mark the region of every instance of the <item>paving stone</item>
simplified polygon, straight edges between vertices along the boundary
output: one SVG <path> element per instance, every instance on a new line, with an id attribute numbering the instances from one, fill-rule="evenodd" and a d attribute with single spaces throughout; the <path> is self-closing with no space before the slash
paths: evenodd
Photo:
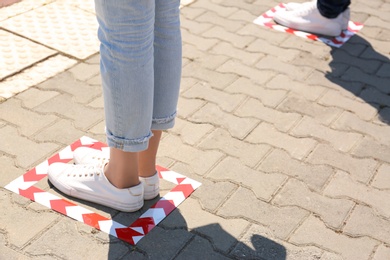
<path id="1" fill-rule="evenodd" d="M 58 91 L 64 93 L 64 92 L 70 94 L 75 101 L 81 103 L 88 103 L 94 98 L 101 95 L 102 91 L 101 86 L 91 86 L 84 82 L 77 80 L 74 75 L 70 71 L 66 71 L 57 76 L 46 81 L 38 86 L 38 88 L 49 90 L 53 90 Z M 86 77 L 88 77 L 88 71 L 86 71 Z M 85 65 L 88 66 L 96 66 L 94 65 Z M 78 75 L 79 78 L 83 76 Z"/>
<path id="2" fill-rule="evenodd" d="M 296 246 L 276 238 L 272 231 L 266 227 L 258 225 L 252 225 L 237 245 L 232 251 L 232 255 L 239 259 L 279 259 L 300 260 L 304 259 L 306 260 L 331 259 L 329 258 L 341 260 L 341 256 L 336 254 L 324 251 L 317 247 L 306 245 L 308 246 Z M 328 253 L 328 257 L 324 257 L 324 253 Z"/>
<path id="3" fill-rule="evenodd" d="M 229 16 L 229 19 L 232 20 L 238 21 L 242 21 L 244 22 L 243 25 L 244 26 L 248 24 L 248 22 L 252 22 L 254 19 L 258 17 L 258 13 L 257 12 L 253 14 L 250 12 L 253 11 L 253 3 L 252 3 L 248 5 L 252 6 L 251 7 L 251 9 L 247 10 L 243 10 L 241 6 L 240 9 Z M 236 2 L 232 2 L 232 4 L 236 4 Z M 242 2 L 238 4 L 243 4 Z M 228 5 L 232 6 L 231 4 Z"/>
<path id="4" fill-rule="evenodd" d="M 72 66 L 76 63 L 76 60 L 71 59 L 67 57 L 61 55 L 57 55 L 38 63 L 34 64 L 33 66 L 26 69 L 19 73 L 4 80 L 0 84 L 0 97 L 9 98 L 17 94 L 50 78 Z"/>
<path id="5" fill-rule="evenodd" d="M 183 229 L 165 230 L 157 226 L 156 226 L 146 236 L 137 243 L 137 247 L 144 251 L 146 255 L 145 259 L 174 259 L 174 258 L 190 240 L 194 236 L 189 232 Z"/>
<path id="6" fill-rule="evenodd" d="M 251 66 L 264 57 L 264 54 L 252 51 L 248 52 L 247 50 L 242 50 L 242 48 L 238 48 L 233 46 L 229 43 L 225 42 L 220 42 L 212 48 L 210 52 L 221 55 L 225 55 L 229 54 L 229 57 L 239 60 L 242 63 L 246 65 Z"/>
<path id="7" fill-rule="evenodd" d="M 215 88 L 222 89 L 233 82 L 233 81 L 237 79 L 238 76 L 234 74 L 234 72 L 228 73 L 230 72 L 222 71 L 218 71 L 206 69 L 201 67 L 199 63 L 193 62 L 183 68 L 183 76 L 186 77 L 190 76 L 190 77 L 203 81 L 208 82 L 211 86 Z"/>
<path id="8" fill-rule="evenodd" d="M 252 66 L 247 66 L 243 64 L 237 60 L 229 60 L 218 68 L 218 71 L 224 73 L 230 73 L 245 77 L 259 84 L 264 84 L 269 80 L 276 75 L 276 72 L 275 72 L 271 70 L 259 69 L 255 68 Z"/>
<path id="9" fill-rule="evenodd" d="M 234 138 L 226 131 L 222 129 L 216 129 L 216 130 L 202 140 L 202 141 L 198 146 L 205 149 L 209 149 L 222 150 L 226 154 L 237 158 L 246 165 L 253 168 L 269 151 L 270 147 L 266 145 L 260 144 L 253 144 L 242 141 Z"/>
<path id="10" fill-rule="evenodd" d="M 328 125 L 336 118 L 341 114 L 342 110 L 338 108 L 330 107 L 326 107 L 302 98 L 295 95 L 292 95 L 287 97 L 283 103 L 277 109 L 287 112 L 294 112 L 298 113 L 312 117 L 320 122 L 325 125 Z"/>
<path id="11" fill-rule="evenodd" d="M 191 6 L 191 8 L 182 8 L 180 12 L 181 15 L 186 17 L 188 19 L 195 19 L 204 13 L 208 11 L 202 8 L 198 8 Z"/>
<path id="12" fill-rule="evenodd" d="M 379 260 L 386 259 L 390 259 L 390 247 L 384 245 L 380 245 L 377 249 L 373 258 L 373 260 Z"/>
<path id="13" fill-rule="evenodd" d="M 357 205 L 351 214 L 344 228 L 343 227 L 343 232 L 352 236 L 365 236 L 377 239 L 390 245 L 390 220 L 382 218 L 376 214 L 373 210 L 366 206 Z"/>
<path id="14" fill-rule="evenodd" d="M 294 113 L 282 112 L 265 106 L 259 101 L 255 99 L 250 98 L 238 108 L 235 112 L 235 114 L 241 117 L 253 117 L 261 120 L 271 124 L 281 132 L 286 132 L 290 130 L 302 117 L 298 114 Z"/>
<path id="15" fill-rule="evenodd" d="M 184 43 L 195 45 L 199 50 L 206 51 L 210 49 L 219 42 L 219 40 L 211 38 L 205 38 L 201 36 L 196 35 L 189 32 L 188 30 L 185 29 L 181 30 L 183 44 Z"/>
<path id="16" fill-rule="evenodd" d="M 302 82 L 292 80 L 291 78 L 285 75 L 277 75 L 277 76 L 273 78 L 270 82 L 267 83 L 267 88 L 269 88 L 277 90 L 283 90 L 290 91 L 299 95 L 305 98 L 306 100 L 315 101 L 323 94 L 326 89 L 324 87 L 316 85 L 310 85 L 305 82 L 306 83 L 300 83 Z M 285 83 L 288 82 L 288 84 Z"/>
<path id="17" fill-rule="evenodd" d="M 219 26 L 232 33 L 236 31 L 246 24 L 242 20 L 241 22 L 237 20 L 232 20 L 231 17 L 234 13 L 228 18 L 227 18 L 220 16 L 218 12 L 217 12 L 208 11 L 195 18 L 197 19 L 195 20 L 204 23 L 214 24 Z"/>
<path id="18" fill-rule="evenodd" d="M 13 156 L 15 156 L 15 163 L 17 167 L 20 166 L 24 168 L 28 168 L 34 163 L 38 161 L 42 161 L 48 154 L 52 154 L 60 147 L 56 144 L 50 143 L 36 143 L 25 137 L 20 136 L 17 131 L 17 129 L 10 126 L 6 126 L 0 129 L 0 151 L 4 152 Z"/>
<path id="19" fill-rule="evenodd" d="M 328 54 L 330 50 L 330 47 L 323 43 L 311 40 L 307 40 L 296 36 L 295 35 L 285 34 L 286 40 L 285 40 L 278 46 L 285 49 L 293 49 L 298 50 L 304 52 L 309 52 L 316 56 L 321 57 L 326 53 Z M 275 33 L 284 34 L 277 31 Z M 276 30 L 272 30 L 270 31 L 274 31 Z"/>
<path id="20" fill-rule="evenodd" d="M 102 108 L 103 110 L 104 106 L 104 100 L 102 95 L 97 97 L 89 103 L 88 102 L 88 106 L 89 106 L 93 108 Z"/>
<path id="21" fill-rule="evenodd" d="M 225 112 L 221 110 L 218 106 L 210 103 L 207 104 L 191 116 L 189 119 L 199 123 L 208 123 L 222 128 L 227 130 L 234 137 L 239 139 L 243 139 L 254 129 L 258 122 L 258 120 L 250 118 L 241 118 Z"/>
<path id="22" fill-rule="evenodd" d="M 271 30 L 262 26 L 252 23 L 248 23 L 248 24 L 236 32 L 239 35 L 247 35 L 251 36 L 256 35 L 257 38 L 260 38 L 265 40 L 271 44 L 275 45 L 277 46 L 287 38 L 288 38 L 288 35 L 283 33 L 278 32 L 274 30 Z"/>
<path id="23" fill-rule="evenodd" d="M 65 259 L 79 259 L 77 258 L 86 259 L 117 259 L 122 257 L 129 252 L 129 247 L 123 243 L 118 243 L 108 244 L 98 243 L 90 237 L 80 234 L 77 230 L 75 220 L 68 218 L 62 218 L 60 222 L 57 223 L 28 246 L 26 247 L 25 251 L 35 256 L 42 255 L 50 255 Z M 133 251 L 132 254 L 140 254 Z"/>
<path id="24" fill-rule="evenodd" d="M 226 219 L 207 212 L 202 209 L 197 201 L 188 197 L 185 202 L 182 203 L 174 213 L 163 221 L 160 225 L 166 228 L 173 229 L 181 228 L 187 229 L 193 233 L 198 234 L 209 239 L 214 248 L 221 252 L 228 253 L 229 249 L 235 244 L 238 238 L 244 231 L 247 227 L 249 223 L 245 220 L 241 219 Z"/>
<path id="25" fill-rule="evenodd" d="M 181 259 L 185 260 L 190 259 L 211 259 L 215 260 L 224 259 L 231 259 L 217 252 L 215 252 L 210 244 L 210 242 L 203 238 L 198 236 L 195 236 L 193 240 L 185 248 L 174 258 L 179 260 Z"/>
<path id="26" fill-rule="evenodd" d="M 389 79 L 379 77 L 368 74 L 357 68 L 353 67 L 351 67 L 343 74 L 342 79 L 345 80 L 353 81 L 357 81 L 370 85 L 374 86 L 378 89 L 385 93 L 390 93 L 390 91 L 388 87 L 388 83 Z"/>
<path id="27" fill-rule="evenodd" d="M 65 145 L 68 145 L 72 143 L 76 140 L 85 135 L 87 135 L 86 133 L 75 128 L 70 120 L 61 119 L 57 121 L 57 122 L 41 131 L 36 135 L 34 137 L 35 140 L 43 142 L 59 142 Z"/>
<path id="28" fill-rule="evenodd" d="M 7 235 L 8 243 L 20 248 L 24 246 L 29 243 L 29 241 L 38 236 L 54 223 L 57 220 L 58 216 L 50 212 L 41 212 L 39 213 L 24 209 L 18 205 L 11 202 L 10 197 L 10 192 L 0 188 L 0 212 L 2 212 L 0 215 L 0 229 L 4 231 Z M 26 218 L 28 220 L 26 223 Z"/>
<path id="29" fill-rule="evenodd" d="M 352 154 L 363 158 L 371 157 L 384 162 L 390 163 L 390 146 L 381 145 L 380 143 L 376 141 L 371 138 L 364 138 L 353 151 Z"/>
<path id="30" fill-rule="evenodd" d="M 211 52 L 205 52 L 197 49 L 197 47 L 193 45 L 188 44 L 184 44 L 183 47 L 183 57 L 188 59 L 191 61 L 189 62 L 194 61 L 198 63 L 201 63 L 204 68 L 213 70 L 217 68 L 224 63 L 230 58 L 224 53 L 220 55 L 216 54 L 216 55 L 211 54 Z M 186 64 L 182 65 L 186 67 Z"/>
<path id="31" fill-rule="evenodd" d="M 22 37 L 12 33 L 4 30 L 0 30 L 0 36 L 2 40 L 0 46 L 0 55 L 2 62 L 0 65 L 0 79 L 3 79 L 14 74 L 18 72 L 57 53 L 53 50 Z M 2 22 L 2 28 L 8 20 L 6 20 Z"/>
<path id="32" fill-rule="evenodd" d="M 37 111 L 44 113 L 53 113 L 61 115 L 73 121 L 76 128 L 79 128 L 83 130 L 87 129 L 99 121 L 103 118 L 103 113 L 102 109 L 93 109 L 89 107 L 83 106 L 80 104 L 72 101 L 72 97 L 66 94 L 61 95 L 57 96 L 41 105 L 36 108 Z"/>
<path id="33" fill-rule="evenodd" d="M 377 72 L 376 75 L 380 77 L 389 77 L 388 71 L 389 73 L 390 69 L 390 65 L 387 63 L 383 63 L 385 64 L 382 64 L 380 68 Z"/>
<path id="34" fill-rule="evenodd" d="M 357 180 L 365 183 L 369 181 L 374 174 L 377 164 L 375 160 L 368 158 L 356 158 L 348 154 L 343 153 L 338 151 L 327 145 L 319 144 L 313 152 L 308 157 L 307 161 L 313 164 L 322 164 L 329 165 L 347 172 Z"/>
<path id="35" fill-rule="evenodd" d="M 360 57 L 356 55 L 351 55 L 347 52 L 341 49 L 336 49 L 332 54 L 333 58 L 334 56 L 334 61 L 339 62 L 337 61 L 342 61 L 342 63 L 352 66 L 361 70 L 369 74 L 375 74 L 381 66 L 381 62 L 377 60 L 369 59 L 363 59 Z"/>
<path id="36" fill-rule="evenodd" d="M 208 30 L 215 25 L 212 24 L 214 23 L 202 22 L 201 22 L 195 19 L 188 19 L 185 17 L 183 17 L 180 22 L 181 29 L 182 28 L 184 28 L 193 34 L 198 35 L 199 35 Z"/>
<path id="37" fill-rule="evenodd" d="M 270 55 L 274 57 L 283 62 L 290 62 L 296 58 L 299 54 L 300 52 L 296 50 L 288 49 L 284 49 L 274 45 L 263 39 L 256 39 L 255 41 L 248 45 L 249 46 L 245 49 L 250 52 L 250 55 L 255 56 L 254 54 L 259 53 L 261 53 L 265 55 Z M 311 63 L 307 63 L 304 65 L 306 65 Z"/>
<path id="38" fill-rule="evenodd" d="M 44 44 L 72 56 L 82 59 L 86 58 L 91 55 L 97 53 L 99 49 L 99 43 L 96 32 L 98 25 L 95 16 L 92 14 L 70 5 L 65 2 L 56 1 L 52 3 L 47 4 L 23 14 L 8 19 L 2 23 L 2 27 L 6 28 L 11 31 L 16 31 L 25 37 Z"/>
<path id="39" fill-rule="evenodd" d="M 215 211 L 226 199 L 228 195 L 232 193 L 235 188 L 236 190 L 236 185 L 229 182 L 220 181 L 214 182 L 206 179 L 202 179 L 202 184 L 191 196 L 198 199 L 202 207 L 210 211 Z M 214 196 L 210 196 L 211 192 Z"/>
<path id="40" fill-rule="evenodd" d="M 181 95 L 187 98 L 195 98 L 207 101 L 215 104 L 223 110 L 227 112 L 232 112 L 236 108 L 237 108 L 240 103 L 242 103 L 246 96 L 239 94 L 231 94 L 217 89 L 213 89 L 209 84 L 205 83 L 198 83 L 183 93 Z"/>
<path id="41" fill-rule="evenodd" d="M 377 114 L 378 106 L 374 106 L 367 103 L 349 99 L 342 96 L 336 91 L 329 90 L 319 101 L 319 104 L 332 107 L 338 107 L 342 109 L 350 111 L 356 114 L 356 115 L 364 120 L 370 121 Z"/>
<path id="42" fill-rule="evenodd" d="M 270 70 L 279 73 L 285 74 L 289 76 L 290 78 L 295 79 L 303 80 L 304 79 L 308 76 L 313 69 L 307 66 L 296 66 L 288 64 L 289 63 L 282 62 L 268 55 L 262 59 L 256 64 L 256 68 L 260 69 L 261 70 Z"/>
<path id="43" fill-rule="evenodd" d="M 230 15 L 238 10 L 237 8 L 233 7 L 228 7 L 222 6 L 218 4 L 214 3 L 210 1 L 195 1 L 191 6 L 191 7 L 200 8 L 215 12 L 216 14 L 217 12 L 219 16 L 224 17 L 230 16 Z"/>
<path id="44" fill-rule="evenodd" d="M 339 75 L 344 71 L 347 69 L 347 65 L 343 64 L 332 64 L 330 65 L 329 61 L 331 54 L 326 55 L 328 56 L 320 57 L 316 56 L 309 52 L 300 52 L 300 54 L 296 56 L 293 60 L 288 63 L 291 65 L 293 65 L 297 67 L 307 67 L 310 63 L 310 67 L 319 71 L 328 71 L 332 70 L 334 74 L 337 72 L 339 73 L 336 75 Z M 338 68 L 341 67 L 342 69 Z"/>
<path id="45" fill-rule="evenodd" d="M 390 171 L 390 164 L 382 164 L 377 171 L 377 173 L 372 183 L 370 184 L 374 187 L 380 189 L 389 189 L 390 191 L 390 175 L 388 174 Z"/>
<path id="46" fill-rule="evenodd" d="M 252 143 L 262 144 L 268 144 L 277 148 L 285 150 L 293 157 L 299 159 L 303 158 L 315 147 L 317 143 L 314 139 L 306 138 L 296 138 L 287 134 L 277 131 L 273 125 L 263 122 L 253 130 L 248 136 L 245 140 Z"/>
<path id="47" fill-rule="evenodd" d="M 374 103 L 379 105 L 383 105 L 390 106 L 390 96 L 378 90 L 374 87 L 367 87 L 360 93 L 359 98 L 361 98 L 363 100 L 368 103 Z"/>
<path id="48" fill-rule="evenodd" d="M 384 108 L 379 110 L 379 112 L 376 116 L 373 121 L 373 123 L 381 125 L 389 125 L 390 123 L 390 107 L 384 107 Z"/>
<path id="49" fill-rule="evenodd" d="M 10 182 L 14 180 L 25 173 L 26 172 L 22 169 L 15 166 L 15 163 L 13 158 L 9 157 L 6 156 L 1 153 L 0 154 L 0 163 L 1 167 L 0 182 L 0 187 L 3 187 L 10 183 Z"/>
<path id="50" fill-rule="evenodd" d="M 34 88 L 29 88 L 29 89 L 19 94 L 18 94 L 16 98 L 22 100 L 22 106 L 31 109 L 39 105 L 56 96 L 60 94 L 59 93 L 54 91 L 45 91 Z"/>
<path id="51" fill-rule="evenodd" d="M 354 202 L 344 199 L 337 199 L 329 198 L 318 193 L 312 191 L 301 181 L 290 179 L 277 194 L 273 200 L 273 203 L 280 206 L 298 206 L 307 210 L 319 216 L 324 223 L 328 226 L 335 229 L 340 229 L 348 215 L 354 206 Z"/>
<path id="52" fill-rule="evenodd" d="M 30 136 L 39 131 L 43 129 L 49 125 L 55 122 L 58 118 L 53 115 L 43 115 L 22 107 L 20 100 L 14 99 L 10 99 L 3 103 L 0 108 L 0 114 L 2 119 L 11 123 L 18 126 L 19 131 L 26 136 Z"/>
<path id="53" fill-rule="evenodd" d="M 216 162 L 220 160 L 223 154 L 217 151 L 213 151 L 209 150 L 206 151 L 195 148 L 189 145 L 186 145 L 181 142 L 180 138 L 172 135 L 169 135 L 162 140 L 160 144 L 159 151 L 160 154 L 170 158 L 177 161 L 180 161 L 189 165 L 191 169 L 199 175 L 204 175 Z"/>
<path id="54" fill-rule="evenodd" d="M 193 86 L 194 85 L 199 82 L 204 80 L 200 80 L 191 76 L 182 76 L 181 80 L 180 93 L 182 93 Z"/>
<path id="55" fill-rule="evenodd" d="M 213 27 L 202 34 L 205 38 L 216 38 L 223 41 L 230 43 L 234 46 L 241 49 L 244 48 L 256 39 L 254 37 L 248 36 L 238 35 L 235 33 L 228 32 L 225 28 L 219 26 L 215 26 Z"/>
<path id="56" fill-rule="evenodd" d="M 276 90 L 266 88 L 262 85 L 252 81 L 244 77 L 240 77 L 234 82 L 223 90 L 232 93 L 240 93 L 258 99 L 263 105 L 271 107 L 276 107 L 285 97 L 287 93 L 285 90 L 281 90 L 275 89 Z M 262 113 L 257 113 L 260 114 Z"/>
<path id="57" fill-rule="evenodd" d="M 329 229 L 318 219 L 311 215 L 294 233 L 288 240 L 296 245 L 306 245 L 308 244 L 320 247 L 325 249 L 342 255 L 343 259 L 348 260 L 365 259 L 369 259 L 375 246 L 379 243 L 372 239 L 366 237 L 352 238 Z"/>
<path id="58" fill-rule="evenodd" d="M 346 131 L 353 131 L 368 135 L 378 141 L 383 145 L 390 145 L 390 136 L 388 133 L 389 127 L 385 125 L 378 125 L 365 121 L 364 121 L 353 114 L 348 112 L 344 112 L 338 120 L 334 122 L 333 126 L 338 129 Z"/>
<path id="59" fill-rule="evenodd" d="M 176 118 L 175 122 L 175 126 L 174 128 L 170 130 L 170 132 L 178 134 L 183 142 L 183 143 L 195 146 L 195 145 L 201 141 L 206 134 L 211 132 L 213 130 L 213 126 L 209 124 L 195 124 L 191 122 L 183 120 L 179 118 Z"/>
<path id="60" fill-rule="evenodd" d="M 215 179 L 223 181 L 228 180 L 232 181 L 238 185 L 251 189 L 255 194 L 257 198 L 267 201 L 271 200 L 271 199 L 275 193 L 287 179 L 284 175 L 276 173 L 267 174 L 260 171 L 254 170 L 244 165 L 237 159 L 227 157 L 214 168 L 207 176 L 209 178 Z"/>
<path id="61" fill-rule="evenodd" d="M 332 179 L 328 186 L 324 189 L 324 195 L 335 198 L 346 197 L 358 202 L 366 204 L 373 207 L 374 210 L 381 215 L 390 218 L 390 203 L 388 203 L 390 200 L 390 191 L 383 190 L 379 190 L 374 188 L 358 182 L 352 179 L 347 173 L 339 171 Z"/>
<path id="62" fill-rule="evenodd" d="M 308 164 L 298 160 L 294 159 L 286 152 L 282 150 L 278 149 L 274 149 L 262 162 L 258 168 L 260 170 L 264 172 L 271 173 L 281 173 L 297 179 L 303 181 L 311 189 L 318 191 L 322 190 L 322 189 L 327 182 L 330 177 L 334 173 L 333 169 L 329 166 L 323 165 L 316 165 Z"/>
<path id="63" fill-rule="evenodd" d="M 357 95 L 362 91 L 363 87 L 365 84 L 361 82 L 357 81 L 350 81 L 342 80 L 337 76 L 333 76 L 333 72 L 327 72 L 329 73 L 325 74 L 322 72 L 317 71 L 313 71 L 305 80 L 306 84 L 323 86 L 340 92 L 344 94 L 343 91 L 346 92 L 344 93 L 349 92 L 355 95 Z"/>
<path id="64" fill-rule="evenodd" d="M 363 138 L 362 134 L 334 130 L 328 127 L 321 124 L 317 121 L 311 118 L 307 117 L 303 117 L 303 118 L 296 127 L 292 129 L 290 133 L 294 136 L 299 137 L 308 137 L 316 139 L 323 144 L 323 140 L 328 143 L 333 147 L 343 152 L 347 152 L 351 150 L 351 148 Z"/>
<path id="65" fill-rule="evenodd" d="M 270 228 L 277 238 L 284 239 L 296 228 L 303 219 L 307 217 L 309 213 L 306 211 L 297 207 L 284 207 L 280 208 L 260 200 L 249 190 L 244 188 L 239 188 L 218 211 L 219 216 L 233 218 L 241 218 L 243 217 L 248 219 L 253 223 L 264 225 Z M 244 197 L 246 203 L 242 203 Z M 240 211 L 236 210 L 240 208 Z"/>
<path id="66" fill-rule="evenodd" d="M 95 76 L 100 74 L 100 65 L 98 64 L 92 64 L 82 63 L 78 63 L 78 64 L 67 71 L 77 80 L 81 81 L 85 81 Z"/>
<path id="67" fill-rule="evenodd" d="M 27 260 L 32 258 L 23 255 L 23 253 L 19 252 L 14 249 L 10 248 L 7 246 L 7 242 L 5 237 L 6 236 L 0 233 L 0 249 L 1 259 L 14 260 Z"/>

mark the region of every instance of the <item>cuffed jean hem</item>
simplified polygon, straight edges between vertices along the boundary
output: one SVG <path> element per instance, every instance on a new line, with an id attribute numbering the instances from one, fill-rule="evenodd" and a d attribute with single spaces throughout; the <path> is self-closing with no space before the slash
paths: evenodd
<path id="1" fill-rule="evenodd" d="M 125 152 L 138 152 L 146 150 L 148 148 L 149 140 L 152 136 L 151 132 L 146 136 L 136 139 L 125 139 L 118 137 L 113 136 L 113 135 L 106 130 L 107 142 L 108 146 L 111 148 L 115 148 L 121 150 Z"/>
<path id="2" fill-rule="evenodd" d="M 176 112 L 174 113 L 168 117 L 164 118 L 153 118 L 152 121 L 152 125 L 151 129 L 154 130 L 166 130 L 170 129 L 174 127 L 175 123 Z"/>

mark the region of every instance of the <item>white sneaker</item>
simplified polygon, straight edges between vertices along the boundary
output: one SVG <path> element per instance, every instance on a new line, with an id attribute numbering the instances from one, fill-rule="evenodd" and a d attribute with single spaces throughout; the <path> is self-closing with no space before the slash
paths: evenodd
<path id="1" fill-rule="evenodd" d="M 349 8 L 338 16 L 338 17 L 331 19 L 325 17 L 320 14 L 317 8 L 317 4 L 316 0 L 311 2 L 303 3 L 298 6 L 297 3 L 293 3 L 293 5 L 290 5 L 286 11 L 276 12 L 274 16 L 274 21 L 284 26 L 294 29 L 311 33 L 320 34 L 330 36 L 339 36 L 343 30 L 347 29 L 349 20 L 350 12 Z"/>
<path id="2" fill-rule="evenodd" d="M 109 160 L 109 154 L 106 154 L 100 150 L 95 149 L 86 147 L 78 147 L 74 152 L 73 157 L 75 164 L 84 164 L 101 165 L 101 164 L 105 165 Z M 144 200 L 151 200 L 159 195 L 159 177 L 157 171 L 156 174 L 150 177 L 139 177 L 140 182 L 144 185 Z"/>
<path id="3" fill-rule="evenodd" d="M 125 189 L 118 189 L 109 182 L 103 171 L 104 166 L 84 165 L 77 165 L 62 163 L 54 163 L 49 166 L 48 177 L 51 183 L 62 192 L 70 196 L 103 205 L 120 211 L 129 212 L 133 212 L 139 210 L 144 205 L 143 194 L 143 185 L 140 183 L 139 185 Z"/>

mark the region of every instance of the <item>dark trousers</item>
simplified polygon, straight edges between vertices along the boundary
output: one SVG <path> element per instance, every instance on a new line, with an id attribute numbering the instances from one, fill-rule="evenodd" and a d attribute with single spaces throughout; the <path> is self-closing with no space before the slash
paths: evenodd
<path id="1" fill-rule="evenodd" d="M 338 15 L 346 10 L 350 4 L 350 0 L 317 0 L 317 7 L 322 16 L 326 17 L 327 18 L 336 18 Z"/>

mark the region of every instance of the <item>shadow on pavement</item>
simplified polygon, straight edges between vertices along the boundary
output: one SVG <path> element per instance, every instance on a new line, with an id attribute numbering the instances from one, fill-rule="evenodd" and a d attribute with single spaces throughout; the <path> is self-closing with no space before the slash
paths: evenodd
<path id="1" fill-rule="evenodd" d="M 108 260 L 127 259 L 212 259 L 259 259 L 286 260 L 286 250 L 284 246 L 263 236 L 256 234 L 250 235 L 247 240 L 240 241 L 224 230 L 220 224 L 216 223 L 198 227 L 189 231 L 187 224 L 179 209 L 175 209 L 171 214 L 167 216 L 164 220 L 134 246 L 110 236 L 110 244 L 108 256 Z M 139 217 L 151 203 L 148 202 L 140 212 L 132 213 L 120 213 L 112 217 L 114 220 L 125 225 L 130 225 L 134 219 Z M 127 253 L 123 254 L 123 247 L 128 248 Z"/>
<path id="2" fill-rule="evenodd" d="M 332 71 L 326 74 L 327 79 L 349 91 L 377 109 L 381 121 L 386 124 L 390 124 L 390 60 L 385 56 L 377 52 L 368 41 L 358 35 L 354 35 L 349 41 L 340 48 L 333 48 L 331 54 L 333 59 L 329 64 Z"/>

